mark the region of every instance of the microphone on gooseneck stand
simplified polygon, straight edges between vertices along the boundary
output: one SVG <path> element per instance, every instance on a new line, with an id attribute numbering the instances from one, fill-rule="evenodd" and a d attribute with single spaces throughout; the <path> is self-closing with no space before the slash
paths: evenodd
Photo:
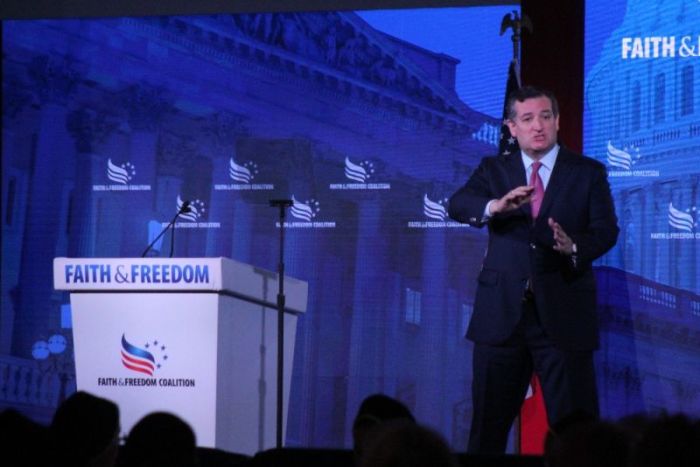
<path id="1" fill-rule="evenodd" d="M 145 257 L 147 254 L 153 247 L 156 243 L 168 230 L 168 229 L 172 228 L 171 242 L 171 246 L 170 253 L 169 257 L 172 257 L 174 249 L 174 225 L 177 219 L 181 214 L 191 212 L 190 201 L 184 201 L 173 218 L 170 222 L 147 247 L 142 254 L 141 257 Z"/>
<path id="2" fill-rule="evenodd" d="M 169 258 L 172 258 L 174 250 L 175 232 L 174 222 L 180 214 L 187 213 L 191 212 L 190 201 L 187 200 L 183 202 L 181 207 L 172 222 L 173 223 L 173 227 L 171 231 L 171 242 L 170 249 Z"/>

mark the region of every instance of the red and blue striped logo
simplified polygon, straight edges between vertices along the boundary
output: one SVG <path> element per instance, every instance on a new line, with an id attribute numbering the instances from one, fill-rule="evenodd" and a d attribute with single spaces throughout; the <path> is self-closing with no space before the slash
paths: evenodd
<path id="1" fill-rule="evenodd" d="M 121 357 L 123 365 L 130 370 L 152 376 L 156 368 L 156 362 L 154 356 L 146 350 L 135 346 L 127 341 L 123 333 L 121 341 L 122 345 L 121 353 Z"/>

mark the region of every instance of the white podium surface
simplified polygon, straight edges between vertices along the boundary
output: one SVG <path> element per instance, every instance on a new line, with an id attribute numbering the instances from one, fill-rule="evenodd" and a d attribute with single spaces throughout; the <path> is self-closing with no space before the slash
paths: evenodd
<path id="1" fill-rule="evenodd" d="M 275 446 L 277 329 L 277 274 L 224 258 L 55 258 L 54 263 L 54 283 L 56 290 L 70 290 L 77 383 L 77 388 L 111 400 L 119 404 L 123 436 L 142 416 L 155 411 L 167 411 L 180 416 L 194 428 L 198 445 L 249 454 Z M 285 276 L 286 311 L 284 315 L 285 334 L 284 365 L 284 423 L 286 427 L 297 316 L 306 310 L 307 283 Z"/>

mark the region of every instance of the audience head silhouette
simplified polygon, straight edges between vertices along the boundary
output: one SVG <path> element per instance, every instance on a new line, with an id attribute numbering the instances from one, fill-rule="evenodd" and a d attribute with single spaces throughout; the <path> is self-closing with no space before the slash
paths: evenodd
<path id="1" fill-rule="evenodd" d="M 51 462 L 47 451 L 49 443 L 48 430 L 46 426 L 38 424 L 14 409 L 7 409 L 0 412 L 0 458 L 4 462 L 12 458 L 16 467 L 44 467 Z"/>
<path id="2" fill-rule="evenodd" d="M 451 452 L 447 444 L 439 434 L 408 420 L 396 420 L 387 422 L 378 427 L 375 436 L 368 440 L 363 454 L 360 460 L 360 467 L 454 467 L 458 466 L 456 458 Z"/>
<path id="3" fill-rule="evenodd" d="M 664 467 L 668 466 L 681 467 L 695 467 L 700 465 L 700 420 L 694 420 L 683 414 L 667 415 L 663 414 L 649 422 L 637 444 L 635 451 L 632 456 L 632 464 L 636 467 Z"/>
<path id="4" fill-rule="evenodd" d="M 381 425 L 389 421 L 396 420 L 404 420 L 410 423 L 415 423 L 415 419 L 408 408 L 403 404 L 397 400 L 383 394 L 374 394 L 364 399 L 359 408 L 353 424 L 353 432 L 354 450 L 356 455 L 360 456 L 367 441 L 376 431 Z"/>
<path id="5" fill-rule="evenodd" d="M 627 465 L 629 456 L 629 443 L 623 431 L 617 425 L 592 418 L 579 418 L 555 425 L 548 434 L 545 444 L 545 461 L 551 467 L 617 467 Z"/>
<path id="6" fill-rule="evenodd" d="M 175 415 L 163 412 L 154 412 L 144 417 L 132 428 L 124 445 L 122 463 L 126 467 L 194 467 L 198 465 L 196 450 L 196 441 L 194 432 L 188 424 Z"/>
<path id="7" fill-rule="evenodd" d="M 55 464 L 60 467 L 77 467 L 81 466 L 98 467 L 110 467 L 115 464 L 118 451 L 118 442 L 120 426 L 119 421 L 119 411 L 117 405 L 111 401 L 80 391 L 73 394 L 60 405 L 56 411 L 49 429 L 53 448 L 52 452 Z"/>

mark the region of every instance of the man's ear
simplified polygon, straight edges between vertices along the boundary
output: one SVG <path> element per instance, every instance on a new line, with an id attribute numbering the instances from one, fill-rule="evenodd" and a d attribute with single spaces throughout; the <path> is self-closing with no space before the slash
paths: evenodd
<path id="1" fill-rule="evenodd" d="M 517 138 L 517 131 L 516 133 L 517 126 L 514 121 L 510 119 L 506 119 L 506 123 L 509 129 L 512 136 Z M 558 119 L 557 121 L 557 126 L 558 124 Z"/>

